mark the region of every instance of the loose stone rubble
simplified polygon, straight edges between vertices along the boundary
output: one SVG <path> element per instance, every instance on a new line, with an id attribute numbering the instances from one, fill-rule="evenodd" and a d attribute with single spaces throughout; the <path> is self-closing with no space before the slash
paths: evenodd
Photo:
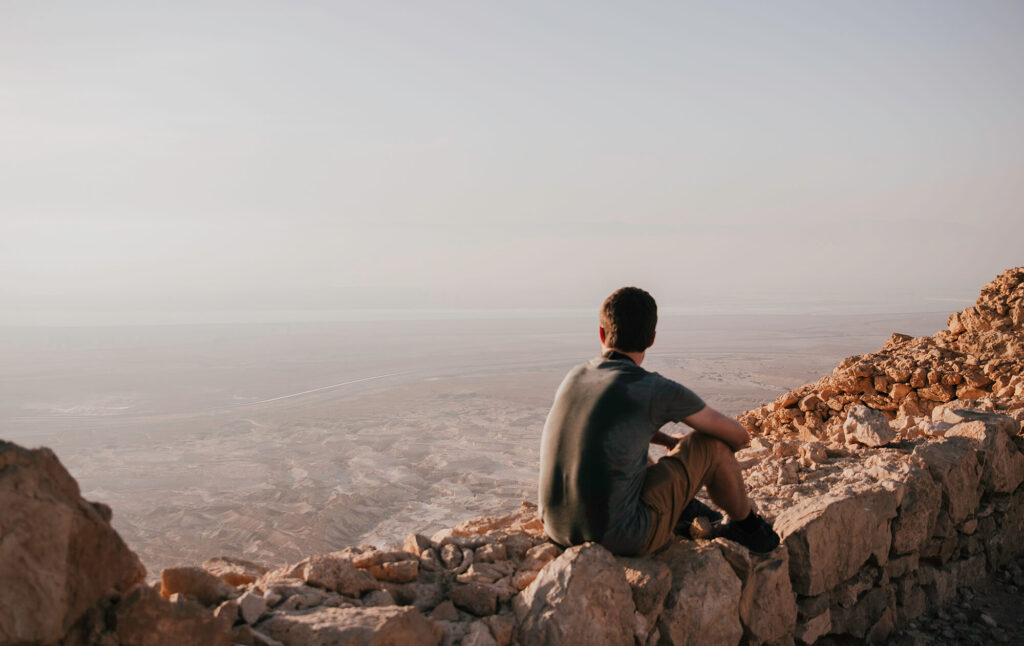
<path id="1" fill-rule="evenodd" d="M 977 305 L 950 317 L 948 330 L 920 339 L 895 334 L 879 352 L 845 359 L 833 374 L 739 417 L 755 438 L 739 455 L 755 506 L 774 523 L 784 542 L 774 552 L 760 556 L 722 538 L 680 538 L 648 558 L 617 558 L 595 543 L 563 550 L 547 540 L 533 504 L 507 514 L 471 519 L 432 536 L 414 534 L 395 547 L 353 546 L 276 568 L 225 557 L 165 570 L 154 588 L 139 583 L 141 567 L 129 559 L 78 602 L 64 605 L 43 623 L 20 620 L 18 596 L 46 589 L 41 561 L 10 561 L 11 545 L 29 549 L 25 528 L 0 516 L 0 593 L 15 611 L 0 610 L 0 642 L 129 644 L 172 643 L 269 645 L 366 644 L 522 645 L 533 644 L 793 644 L 882 642 L 896 635 L 915 644 L 927 613 L 939 612 L 1024 553 L 1024 267 L 1007 271 L 984 288 Z M 11 496 L 9 457 L 25 450 L 0 444 L 0 501 Z M 87 565 L 85 558 L 63 560 L 70 581 Z M 127 551 L 112 534 L 88 547 Z M 83 501 L 72 506 L 94 521 L 103 515 Z M 51 453 L 46 468 L 69 480 Z M 18 571 L 11 563 L 30 563 L 42 573 Z M 65 524 L 44 531 L 67 534 Z"/>

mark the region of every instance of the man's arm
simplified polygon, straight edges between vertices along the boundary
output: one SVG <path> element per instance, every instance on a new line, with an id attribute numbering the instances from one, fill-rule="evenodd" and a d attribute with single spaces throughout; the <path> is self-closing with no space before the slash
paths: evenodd
<path id="1" fill-rule="evenodd" d="M 667 434 L 659 430 L 654 435 L 649 443 L 663 446 L 671 449 L 679 441 L 680 437 L 675 437 Z"/>
<path id="2" fill-rule="evenodd" d="M 733 418 L 727 416 L 706 405 L 702 410 L 683 419 L 682 421 L 697 431 L 718 439 L 730 446 L 734 452 L 739 450 L 750 443 L 750 436 L 743 426 Z"/>

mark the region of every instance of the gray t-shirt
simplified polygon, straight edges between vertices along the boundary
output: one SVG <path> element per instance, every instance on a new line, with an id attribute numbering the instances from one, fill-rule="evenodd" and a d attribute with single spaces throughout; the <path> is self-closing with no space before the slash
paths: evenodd
<path id="1" fill-rule="evenodd" d="M 565 546 L 596 540 L 616 554 L 633 555 L 643 548 L 650 529 L 649 509 L 640 500 L 647 464 L 649 443 L 658 429 L 668 422 L 680 421 L 704 408 L 705 404 L 695 393 L 678 383 L 640 367 L 624 354 L 609 350 L 602 357 L 576 367 L 566 376 L 558 390 L 543 431 L 540 463 L 539 500 L 544 527 L 549 537 Z"/>

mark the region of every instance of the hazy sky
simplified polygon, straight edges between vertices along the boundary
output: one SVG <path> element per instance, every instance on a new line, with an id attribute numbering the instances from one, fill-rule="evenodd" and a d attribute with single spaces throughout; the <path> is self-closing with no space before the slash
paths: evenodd
<path id="1" fill-rule="evenodd" d="M 370 2 L 132 2 L 5 2 L 0 31 L 0 311 L 152 309 L 595 307 L 608 292 L 624 283 L 645 286 L 665 305 L 738 307 L 747 303 L 846 302 L 870 309 L 899 301 L 909 309 L 961 309 L 965 303 L 926 299 L 974 299 L 980 286 L 1004 268 L 1024 264 L 1024 7 L 1022 2 Z"/>

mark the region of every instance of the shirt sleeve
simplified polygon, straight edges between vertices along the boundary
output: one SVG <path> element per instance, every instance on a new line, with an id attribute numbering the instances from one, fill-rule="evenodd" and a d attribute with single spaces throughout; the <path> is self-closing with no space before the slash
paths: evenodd
<path id="1" fill-rule="evenodd" d="M 685 386 L 658 374 L 654 373 L 655 381 L 652 391 L 651 414 L 651 421 L 659 428 L 668 422 L 679 422 L 705 408 L 706 404 L 698 395 Z"/>

